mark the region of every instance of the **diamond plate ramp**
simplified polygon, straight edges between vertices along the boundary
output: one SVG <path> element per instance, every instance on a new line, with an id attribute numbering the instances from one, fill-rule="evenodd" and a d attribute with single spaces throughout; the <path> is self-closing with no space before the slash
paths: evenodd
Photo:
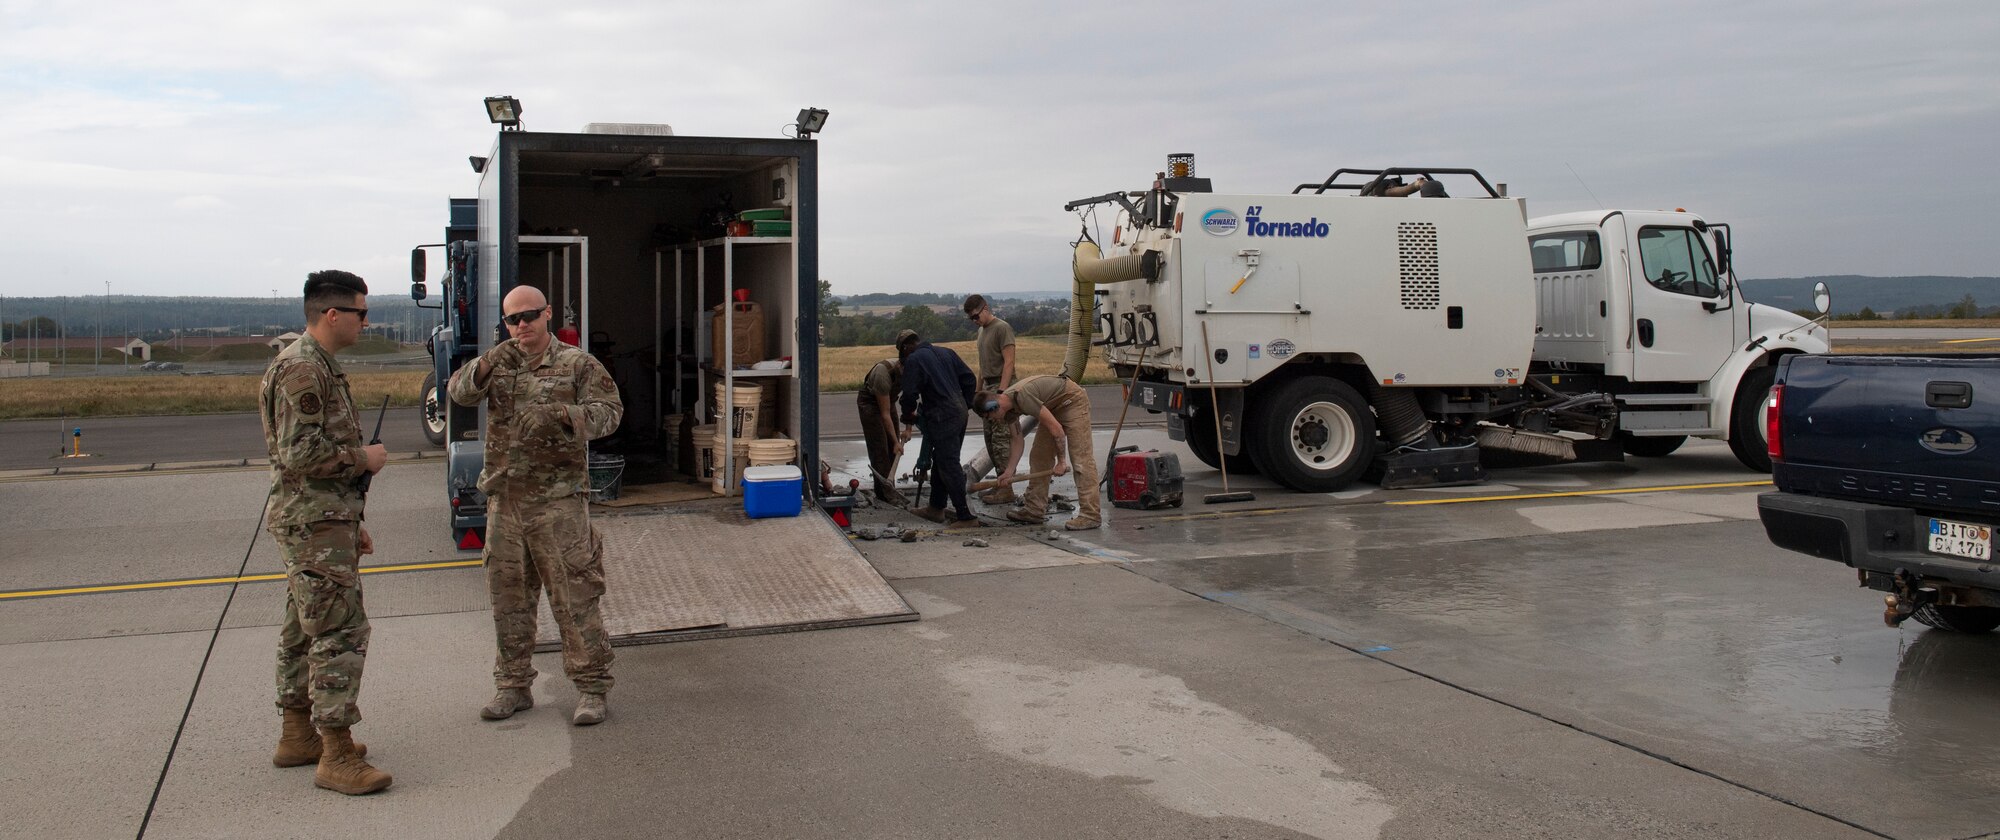
<path id="1" fill-rule="evenodd" d="M 693 504 L 618 515 L 593 515 L 593 522 L 604 538 L 606 593 L 599 606 L 614 646 L 916 620 L 916 614 L 821 512 L 813 508 L 796 517 L 750 520 L 732 499 L 715 499 Z M 554 651 L 561 646 L 545 598 L 541 606 L 537 651 Z"/>

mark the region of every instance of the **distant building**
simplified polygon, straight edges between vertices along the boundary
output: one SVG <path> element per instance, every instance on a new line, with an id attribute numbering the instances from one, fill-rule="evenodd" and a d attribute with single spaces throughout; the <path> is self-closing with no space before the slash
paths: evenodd
<path id="1" fill-rule="evenodd" d="M 281 351 L 292 343 L 298 340 L 302 335 L 297 332 L 286 332 L 267 341 L 266 344 L 275 350 Z"/>

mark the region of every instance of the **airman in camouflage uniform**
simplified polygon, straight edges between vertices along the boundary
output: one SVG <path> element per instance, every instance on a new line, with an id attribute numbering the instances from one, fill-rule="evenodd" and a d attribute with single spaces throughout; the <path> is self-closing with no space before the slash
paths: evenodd
<path id="1" fill-rule="evenodd" d="M 604 592 L 601 539 L 588 520 L 588 441 L 615 432 L 624 411 L 612 378 L 596 359 L 579 349 L 550 339 L 547 299 L 538 290 L 523 285 L 509 293 L 502 304 L 511 337 L 453 375 L 447 392 L 456 404 L 473 406 L 486 399 L 485 463 L 478 487 L 489 497 L 485 559 L 498 645 L 495 673 L 497 695 L 480 713 L 487 720 L 503 719 L 532 706 L 533 663 L 539 594 L 545 587 L 562 641 L 564 670 L 582 695 L 571 721 L 581 726 L 604 720 L 613 654 L 597 605 Z"/>
<path id="2" fill-rule="evenodd" d="M 316 785 L 352 795 L 388 788 L 392 776 L 365 763 L 366 748 L 352 742 L 348 729 L 361 719 L 357 702 L 370 633 L 358 571 L 360 557 L 373 551 L 372 539 L 363 525 L 363 495 L 356 482 L 380 469 L 387 457 L 382 445 L 365 445 L 348 384 L 333 353 L 355 343 L 366 320 L 366 287 L 360 278 L 346 272 L 328 271 L 312 273 L 304 287 L 308 325 L 304 335 L 277 355 L 261 381 L 260 408 L 273 480 L 265 520 L 284 557 L 288 588 L 277 659 L 277 701 L 284 723 L 274 763 L 280 767 L 316 763 Z"/>

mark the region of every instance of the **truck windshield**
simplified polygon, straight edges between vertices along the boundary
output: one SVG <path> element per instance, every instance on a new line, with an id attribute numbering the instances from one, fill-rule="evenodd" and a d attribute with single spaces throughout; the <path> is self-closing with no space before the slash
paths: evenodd
<path id="1" fill-rule="evenodd" d="M 1536 273 L 1580 271 L 1597 269 L 1601 264 L 1598 234 L 1588 231 L 1574 231 L 1531 236 L 1530 241 L 1533 266 Z"/>
<path id="2" fill-rule="evenodd" d="M 1643 227 L 1639 234 L 1639 248 L 1645 277 L 1650 284 L 1667 292 L 1712 298 L 1720 295 L 1715 269 L 1700 236 L 1690 229 Z"/>

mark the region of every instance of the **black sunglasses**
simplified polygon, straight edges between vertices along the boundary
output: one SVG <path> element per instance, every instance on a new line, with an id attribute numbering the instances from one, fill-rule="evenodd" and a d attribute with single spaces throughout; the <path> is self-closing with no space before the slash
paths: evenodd
<path id="1" fill-rule="evenodd" d="M 369 310 L 366 308 L 359 308 L 339 306 L 333 306 L 328 309 L 359 315 L 363 320 L 367 319 Z"/>
<path id="2" fill-rule="evenodd" d="M 505 315 L 503 319 L 508 325 L 517 326 L 530 323 L 538 320 L 545 308 L 537 309 Z"/>

